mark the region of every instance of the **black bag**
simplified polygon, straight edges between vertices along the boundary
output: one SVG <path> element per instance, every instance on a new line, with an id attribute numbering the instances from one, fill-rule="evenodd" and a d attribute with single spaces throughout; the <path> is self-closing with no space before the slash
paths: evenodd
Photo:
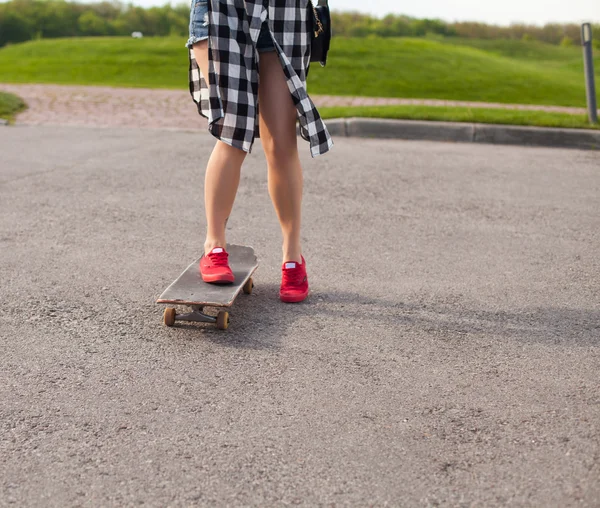
<path id="1" fill-rule="evenodd" d="M 319 62 L 322 66 L 326 66 L 327 54 L 329 50 L 331 37 L 331 17 L 327 0 L 319 0 L 319 4 L 316 6 L 309 0 L 309 8 L 312 12 L 311 18 L 313 21 L 312 25 L 311 62 Z"/>

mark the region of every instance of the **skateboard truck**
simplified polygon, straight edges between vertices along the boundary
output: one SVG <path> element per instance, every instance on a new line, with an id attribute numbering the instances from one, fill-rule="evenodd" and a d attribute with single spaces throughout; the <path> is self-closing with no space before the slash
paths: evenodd
<path id="1" fill-rule="evenodd" d="M 221 309 L 216 316 L 209 315 L 204 313 L 204 305 L 194 304 L 185 304 L 192 309 L 191 312 L 177 314 L 176 309 L 171 307 L 167 307 L 164 312 L 163 320 L 165 325 L 170 327 L 174 326 L 175 321 L 199 322 L 215 324 L 220 330 L 226 330 L 229 325 L 229 312 Z M 254 287 L 253 279 L 250 277 L 242 287 L 242 291 L 246 294 L 251 294 Z"/>
<path id="2" fill-rule="evenodd" d="M 192 308 L 192 312 L 181 314 L 175 314 L 175 320 L 181 321 L 198 322 L 203 322 L 216 324 L 217 320 L 217 317 L 209 315 L 203 313 L 204 306 L 194 305 L 190 307 Z"/>
<path id="3" fill-rule="evenodd" d="M 174 325 L 175 321 L 199 322 L 216 324 L 218 329 L 227 330 L 229 323 L 229 312 L 220 310 L 216 317 L 203 313 L 204 307 L 199 305 L 191 305 L 192 312 L 177 314 L 175 308 L 167 307 L 164 312 L 164 324 L 170 327 Z"/>

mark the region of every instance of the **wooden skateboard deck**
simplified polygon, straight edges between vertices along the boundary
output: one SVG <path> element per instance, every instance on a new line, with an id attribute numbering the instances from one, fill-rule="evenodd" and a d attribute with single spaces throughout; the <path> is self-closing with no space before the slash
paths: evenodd
<path id="1" fill-rule="evenodd" d="M 192 308 L 192 312 L 185 314 L 177 314 L 174 308 L 166 307 L 164 314 L 164 323 L 168 326 L 172 326 L 176 320 L 215 323 L 219 329 L 227 329 L 229 321 L 229 313 L 225 310 L 220 310 L 216 317 L 202 313 L 204 307 L 212 307 L 227 309 L 231 306 L 241 291 L 247 294 L 251 293 L 253 286 L 252 276 L 258 266 L 257 258 L 252 247 L 228 244 L 226 248 L 229 255 L 229 263 L 235 278 L 233 284 L 211 284 L 203 281 L 199 270 L 200 258 L 190 264 L 184 272 L 170 285 L 166 289 L 156 301 L 160 304 L 185 305 Z"/>

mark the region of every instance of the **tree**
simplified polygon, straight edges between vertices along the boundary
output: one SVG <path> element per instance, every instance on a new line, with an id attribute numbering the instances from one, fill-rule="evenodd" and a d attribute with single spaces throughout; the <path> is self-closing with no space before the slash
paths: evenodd
<path id="1" fill-rule="evenodd" d="M 77 24 L 80 32 L 83 35 L 100 36 L 109 34 L 109 27 L 107 21 L 99 16 L 94 11 L 88 10 L 79 16 Z"/>
<path id="2" fill-rule="evenodd" d="M 34 32 L 32 24 L 23 16 L 15 12 L 8 10 L 6 10 L 0 14 L 0 47 L 10 42 L 14 43 L 23 42 L 31 39 Z"/>
<path id="3" fill-rule="evenodd" d="M 574 44 L 573 40 L 569 37 L 568 36 L 564 36 L 561 41 L 560 44 L 560 46 L 565 47 L 570 47 L 574 45 Z"/>

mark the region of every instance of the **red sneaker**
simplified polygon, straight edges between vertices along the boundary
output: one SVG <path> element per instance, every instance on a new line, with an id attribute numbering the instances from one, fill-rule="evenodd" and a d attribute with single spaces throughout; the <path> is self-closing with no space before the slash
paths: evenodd
<path id="1" fill-rule="evenodd" d="M 199 266 L 202 279 L 206 282 L 210 283 L 225 284 L 234 282 L 235 277 L 228 263 L 228 253 L 222 248 L 218 247 L 211 250 L 208 255 L 205 255 L 201 258 Z"/>
<path id="2" fill-rule="evenodd" d="M 306 268 L 306 262 L 302 256 L 302 263 L 292 262 L 287 262 L 282 265 L 282 281 L 280 291 L 280 300 L 287 303 L 296 303 L 305 300 L 308 295 L 309 291 Z"/>

